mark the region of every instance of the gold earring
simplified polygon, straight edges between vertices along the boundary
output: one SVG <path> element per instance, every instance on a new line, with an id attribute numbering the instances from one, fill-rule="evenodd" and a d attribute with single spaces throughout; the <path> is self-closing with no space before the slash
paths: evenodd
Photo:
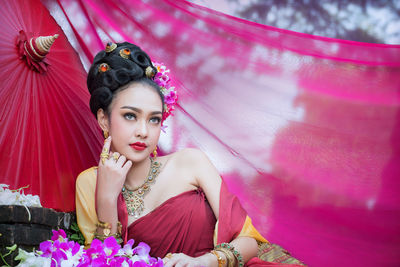
<path id="1" fill-rule="evenodd" d="M 110 136 L 109 135 L 108 131 L 104 131 L 103 134 L 105 139 L 106 139 Z"/>
<path id="2" fill-rule="evenodd" d="M 157 156 L 157 146 L 156 146 L 152 153 L 153 153 L 153 158 L 155 159 Z"/>

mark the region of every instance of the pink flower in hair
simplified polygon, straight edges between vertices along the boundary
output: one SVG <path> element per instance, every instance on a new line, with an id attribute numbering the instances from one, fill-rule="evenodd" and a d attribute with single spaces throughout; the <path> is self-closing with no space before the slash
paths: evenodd
<path id="1" fill-rule="evenodd" d="M 176 101 L 176 92 L 174 91 L 170 91 L 169 94 L 168 93 L 165 97 L 165 102 L 167 105 L 171 105 L 175 103 Z M 173 107 L 172 105 L 171 108 Z"/>
<path id="2" fill-rule="evenodd" d="M 177 104 L 178 96 L 177 92 L 174 89 L 176 88 L 170 85 L 171 80 L 168 74 L 170 70 L 166 68 L 166 66 L 161 63 L 153 63 L 157 70 L 158 71 L 154 78 L 154 81 L 160 86 L 162 94 L 164 95 L 164 112 L 162 120 L 163 121 L 168 117 L 174 114 L 171 112 L 175 110 L 175 105 Z"/>

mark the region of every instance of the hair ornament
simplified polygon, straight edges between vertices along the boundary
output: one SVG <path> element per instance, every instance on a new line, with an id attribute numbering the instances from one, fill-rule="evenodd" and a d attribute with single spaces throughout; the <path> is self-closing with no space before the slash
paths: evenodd
<path id="1" fill-rule="evenodd" d="M 126 59 L 129 59 L 130 53 L 131 55 L 131 50 L 127 48 L 123 48 L 125 49 L 121 49 L 119 52 L 120 56 Z"/>
<path id="2" fill-rule="evenodd" d="M 105 51 L 106 53 L 110 53 L 111 52 L 117 48 L 117 44 L 112 42 L 108 42 L 106 46 Z"/>
<path id="3" fill-rule="evenodd" d="M 99 72 L 103 73 L 109 70 L 110 68 L 110 66 L 106 63 L 101 63 L 99 66 L 98 71 L 99 69 Z"/>
<path id="4" fill-rule="evenodd" d="M 153 65 L 156 67 L 157 71 L 153 79 L 156 84 L 160 86 L 162 94 L 164 95 L 164 111 L 162 121 L 163 121 L 171 115 L 173 116 L 173 111 L 175 110 L 175 106 L 177 103 L 178 99 L 178 95 L 176 89 L 175 91 L 175 87 L 170 84 L 171 79 L 168 75 L 170 71 L 171 70 L 167 69 L 165 65 L 161 63 L 157 63 L 153 62 Z M 147 68 L 146 70 L 146 76 L 147 74 Z"/>
<path id="5" fill-rule="evenodd" d="M 146 77 L 151 78 L 153 78 L 154 77 L 156 73 L 154 69 L 150 66 L 148 66 L 145 71 Z"/>

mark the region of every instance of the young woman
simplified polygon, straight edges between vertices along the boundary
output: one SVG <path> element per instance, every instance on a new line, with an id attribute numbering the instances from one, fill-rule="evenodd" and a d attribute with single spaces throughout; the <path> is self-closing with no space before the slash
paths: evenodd
<path id="1" fill-rule="evenodd" d="M 78 224 L 85 237 L 86 244 L 90 244 L 93 238 L 103 239 L 113 234 L 123 242 L 133 238 L 136 243 L 142 241 L 150 245 L 152 256 L 164 258 L 165 266 L 242 266 L 245 262 L 249 265 L 270 265 L 257 259 L 258 243 L 267 242 L 255 229 L 237 199 L 229 193 L 218 172 L 203 152 L 193 149 L 187 149 L 160 157 L 154 157 L 161 130 L 161 124 L 166 115 L 163 90 L 154 80 L 157 71 L 147 54 L 138 47 L 129 43 L 108 44 L 105 50 L 97 54 L 88 74 L 87 84 L 91 94 L 90 107 L 106 137 L 98 165 L 79 174 L 76 185 L 77 192 L 76 196 Z"/>

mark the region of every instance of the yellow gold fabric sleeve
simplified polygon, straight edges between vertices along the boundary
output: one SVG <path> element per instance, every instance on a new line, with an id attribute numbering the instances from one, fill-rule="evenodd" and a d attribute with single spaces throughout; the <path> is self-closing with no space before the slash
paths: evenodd
<path id="1" fill-rule="evenodd" d="M 256 229 L 252 224 L 252 221 L 250 217 L 246 215 L 246 219 L 241 231 L 238 236 L 249 237 L 256 239 L 256 241 L 263 243 L 269 243 Z M 218 245 L 217 244 L 218 230 L 218 220 L 215 226 L 213 240 L 214 246 Z"/>
<path id="2" fill-rule="evenodd" d="M 239 238 L 240 236 L 247 237 L 252 237 L 258 241 L 258 242 L 269 243 L 256 229 L 252 224 L 252 221 L 250 217 L 248 216 L 247 215 L 245 222 L 241 231 L 238 236 Z"/>
<path id="3" fill-rule="evenodd" d="M 85 246 L 88 246 L 92 242 L 98 221 L 97 215 L 95 207 L 95 198 L 96 182 L 97 178 L 96 175 L 96 171 L 97 167 L 93 167 L 82 172 L 78 177 L 76 181 L 76 210 L 77 222 L 80 229 L 85 239 Z"/>
<path id="4" fill-rule="evenodd" d="M 213 242 L 213 243 L 215 247 L 218 243 L 217 241 L 218 235 L 218 219 L 217 221 L 214 229 Z"/>

